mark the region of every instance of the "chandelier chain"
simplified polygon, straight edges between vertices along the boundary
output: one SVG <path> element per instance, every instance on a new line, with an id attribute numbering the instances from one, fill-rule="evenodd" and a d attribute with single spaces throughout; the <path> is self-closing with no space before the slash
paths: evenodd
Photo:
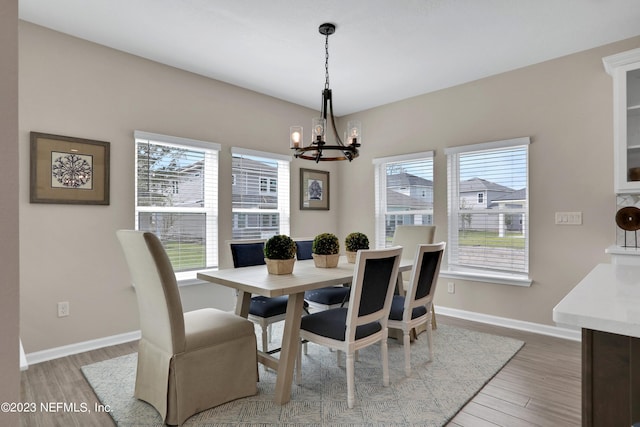
<path id="1" fill-rule="evenodd" d="M 329 89 L 329 70 L 328 66 L 329 54 L 329 46 L 328 42 L 329 34 L 326 35 L 325 48 L 325 89 Z"/>

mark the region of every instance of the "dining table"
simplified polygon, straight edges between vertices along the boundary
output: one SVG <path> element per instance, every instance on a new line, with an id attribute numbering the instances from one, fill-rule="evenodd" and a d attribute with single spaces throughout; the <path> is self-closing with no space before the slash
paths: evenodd
<path id="1" fill-rule="evenodd" d="M 331 286 L 350 284 L 353 278 L 355 264 L 348 262 L 346 256 L 341 256 L 337 268 L 316 268 L 313 260 L 296 260 L 292 274 L 281 275 L 269 274 L 265 265 L 247 267 L 201 271 L 197 275 L 198 279 L 238 290 L 235 313 L 247 319 L 252 295 L 260 295 L 268 297 L 288 296 L 281 347 L 278 358 L 258 350 L 258 362 L 277 371 L 274 401 L 281 405 L 290 401 L 294 371 L 300 343 L 299 337 L 301 320 L 303 313 L 305 291 Z M 413 266 L 413 259 L 401 259 L 399 272 L 410 270 Z"/>

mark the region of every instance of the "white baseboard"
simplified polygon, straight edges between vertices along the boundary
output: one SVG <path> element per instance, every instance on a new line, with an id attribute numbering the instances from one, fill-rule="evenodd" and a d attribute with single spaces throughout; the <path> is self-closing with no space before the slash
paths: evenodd
<path id="1" fill-rule="evenodd" d="M 139 340 L 141 336 L 140 330 L 111 336 L 82 342 L 26 354 L 26 359 L 29 365 L 47 361 L 71 355 L 93 350 L 124 343 Z"/>
<path id="2" fill-rule="evenodd" d="M 581 341 L 581 331 L 534 323 L 451 308 L 436 305 L 435 310 L 437 314 L 498 326 L 556 337 L 576 341 Z M 26 370 L 26 366 L 88 351 L 133 341 L 140 339 L 141 334 L 140 330 L 131 332 L 87 341 L 26 354 L 26 365 L 22 367 Z"/>
<path id="3" fill-rule="evenodd" d="M 523 321 L 462 310 L 435 305 L 435 309 L 436 315 L 441 314 L 447 316 L 454 317 L 477 322 L 519 330 L 550 336 L 581 342 L 581 331 L 565 328 Z"/>

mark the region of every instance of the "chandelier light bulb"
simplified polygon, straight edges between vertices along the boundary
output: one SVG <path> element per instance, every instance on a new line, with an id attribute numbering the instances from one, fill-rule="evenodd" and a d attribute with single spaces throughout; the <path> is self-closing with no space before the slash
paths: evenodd
<path id="1" fill-rule="evenodd" d="M 347 142 L 348 144 L 353 145 L 360 146 L 362 141 L 361 140 L 361 136 L 362 130 L 360 121 L 353 120 L 348 122 L 347 127 L 348 131 Z"/>
<path id="2" fill-rule="evenodd" d="M 303 130 L 302 126 L 291 126 L 290 129 L 290 148 L 295 149 L 301 148 L 303 145 Z"/>

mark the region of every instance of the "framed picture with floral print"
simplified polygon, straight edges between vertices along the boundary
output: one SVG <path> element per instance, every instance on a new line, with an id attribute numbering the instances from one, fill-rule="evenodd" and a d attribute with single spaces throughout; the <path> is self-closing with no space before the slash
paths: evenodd
<path id="1" fill-rule="evenodd" d="M 30 203 L 84 204 L 109 205 L 109 172 L 110 142 L 100 141 L 35 132 L 30 132 Z"/>

